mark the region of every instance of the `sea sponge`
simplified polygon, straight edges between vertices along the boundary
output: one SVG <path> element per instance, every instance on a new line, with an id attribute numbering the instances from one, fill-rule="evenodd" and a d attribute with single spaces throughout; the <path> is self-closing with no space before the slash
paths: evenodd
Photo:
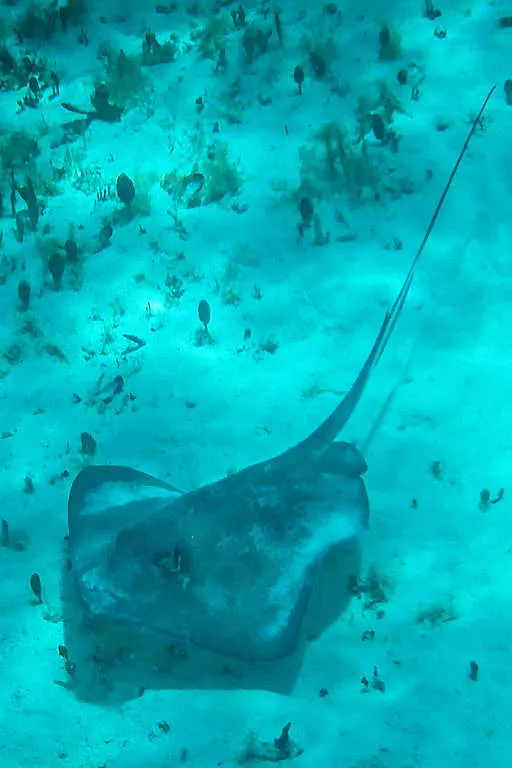
<path id="1" fill-rule="evenodd" d="M 209 203 L 219 202 L 227 195 L 234 195 L 239 191 L 242 182 L 237 163 L 231 160 L 228 155 L 228 147 L 227 143 L 220 141 L 216 141 L 207 151 L 206 155 L 202 163 L 202 168 L 205 180 L 204 195 L 204 202 Z"/>
<path id="2" fill-rule="evenodd" d="M 379 32 L 379 59 L 390 61 L 399 58 L 402 54 L 401 41 L 401 37 L 397 30 L 387 25 L 383 25 Z"/>
<path id="3" fill-rule="evenodd" d="M 198 41 L 198 51 L 201 58 L 208 59 L 216 59 L 219 52 L 225 45 L 226 37 L 233 28 L 233 22 L 229 14 L 215 14 L 210 17 L 202 27 L 192 33 L 191 38 L 194 42 Z"/>
<path id="4" fill-rule="evenodd" d="M 9 137 L 0 144 L 0 156 L 4 169 L 11 168 L 23 168 L 35 158 L 39 155 L 40 151 L 37 141 L 24 131 L 14 131 L 7 136 Z"/>
<path id="5" fill-rule="evenodd" d="M 111 102 L 122 108 L 128 108 L 136 106 L 140 101 L 141 96 L 150 84 L 141 67 L 141 57 L 127 54 L 122 50 L 117 54 L 110 50 L 103 49 L 101 57 L 106 68 L 107 76 L 105 85 Z"/>
<path id="6" fill-rule="evenodd" d="M 373 195 L 377 195 L 379 185 L 377 172 L 368 155 L 366 143 L 362 141 L 358 144 L 353 144 L 344 125 L 338 122 L 326 122 L 318 130 L 310 143 L 302 147 L 299 152 L 301 183 L 297 194 L 301 196 L 306 195 L 315 198 L 321 198 L 334 194 L 347 193 L 361 199 L 366 190 L 370 190 Z"/>

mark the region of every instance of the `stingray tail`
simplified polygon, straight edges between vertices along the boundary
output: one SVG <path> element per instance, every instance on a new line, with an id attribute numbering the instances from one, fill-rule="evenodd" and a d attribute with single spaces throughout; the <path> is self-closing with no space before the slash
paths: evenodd
<path id="1" fill-rule="evenodd" d="M 489 91 L 477 115 L 472 124 L 435 209 L 421 243 L 417 251 L 399 292 L 390 310 L 386 313 L 374 344 L 368 357 L 349 391 L 336 408 L 318 428 L 305 439 L 287 452 L 288 456 L 297 450 L 315 452 L 320 451 L 336 438 L 351 416 L 363 393 L 373 370 L 381 358 L 386 348 L 396 324 L 401 314 L 412 284 L 417 264 L 426 246 L 448 193 L 462 160 L 496 86 L 493 86 Z"/>

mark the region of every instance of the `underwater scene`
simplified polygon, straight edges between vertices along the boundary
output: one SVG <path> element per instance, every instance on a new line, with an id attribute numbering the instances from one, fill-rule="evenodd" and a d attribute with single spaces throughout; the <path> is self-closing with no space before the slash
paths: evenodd
<path id="1" fill-rule="evenodd" d="M 512 5 L 501 0 L 248 0 L 0 0 L 0 570 L 0 768 L 208 768 L 278 763 L 305 768 L 477 768 L 509 766 L 512 743 L 510 692 L 512 684 L 512 514 L 509 491 L 512 462 L 512 265 L 511 251 Z"/>

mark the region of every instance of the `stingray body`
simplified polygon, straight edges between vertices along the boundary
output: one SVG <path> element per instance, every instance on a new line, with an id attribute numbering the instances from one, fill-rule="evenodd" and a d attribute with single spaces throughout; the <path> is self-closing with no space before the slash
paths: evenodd
<path id="1" fill-rule="evenodd" d="M 292 653 L 299 643 L 315 582 L 325 558 L 336 548 L 353 546 L 368 521 L 369 505 L 362 476 L 367 464 L 355 446 L 335 441 L 359 401 L 371 373 L 383 353 L 407 297 L 416 266 L 474 130 L 491 95 L 491 90 L 466 140 L 419 249 L 391 310 L 386 314 L 370 354 L 350 390 L 324 422 L 303 441 L 278 456 L 193 491 L 183 492 L 146 474 L 126 467 L 93 466 L 83 469 L 73 483 L 68 506 L 70 564 L 78 593 L 87 613 L 97 619 L 113 620 L 131 628 L 160 635 L 172 642 L 184 640 L 200 647 L 250 661 L 276 659 Z"/>

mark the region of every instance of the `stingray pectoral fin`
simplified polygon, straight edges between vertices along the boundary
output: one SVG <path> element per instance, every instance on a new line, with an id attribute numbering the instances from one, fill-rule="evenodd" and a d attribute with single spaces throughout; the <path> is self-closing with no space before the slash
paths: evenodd
<path id="1" fill-rule="evenodd" d="M 69 496 L 68 505 L 69 550 L 72 569 L 78 581 L 89 568 L 93 567 L 113 543 L 120 531 L 142 519 L 160 506 L 181 496 L 181 492 L 172 486 L 149 475 L 127 467 L 117 466 L 90 466 L 83 469 L 74 480 Z"/>
<path id="2" fill-rule="evenodd" d="M 366 461 L 358 449 L 353 445 L 349 443 L 340 441 L 336 441 L 328 445 L 326 449 L 319 454 L 315 459 L 317 465 L 320 471 L 350 477 L 356 477 L 365 473 L 367 469 L 367 465 Z"/>
<path id="3" fill-rule="evenodd" d="M 159 487 L 176 492 L 181 492 L 177 488 L 144 472 L 124 466 L 114 465 L 99 465 L 95 466 L 88 466 L 82 469 L 76 477 L 72 485 L 70 493 L 70 503 L 73 496 L 83 497 L 85 493 L 95 489 L 106 482 L 115 483 L 120 485 L 138 483 L 136 484 L 155 487 Z"/>
<path id="4" fill-rule="evenodd" d="M 347 595 L 343 593 L 349 571 L 354 568 L 354 555 L 358 550 L 358 536 L 367 523 L 368 515 L 368 499 L 362 480 L 349 479 L 345 477 L 323 476 L 318 482 L 318 498 L 308 503 L 303 521 L 309 523 L 305 531 L 290 537 L 288 554 L 278 576 L 267 585 L 260 597 L 261 604 L 259 635 L 261 647 L 256 649 L 262 657 L 275 658 L 293 652 L 299 643 L 303 626 L 310 609 L 310 601 L 325 564 L 333 554 L 337 552 L 339 571 L 334 577 L 338 584 L 340 607 L 345 603 Z"/>

